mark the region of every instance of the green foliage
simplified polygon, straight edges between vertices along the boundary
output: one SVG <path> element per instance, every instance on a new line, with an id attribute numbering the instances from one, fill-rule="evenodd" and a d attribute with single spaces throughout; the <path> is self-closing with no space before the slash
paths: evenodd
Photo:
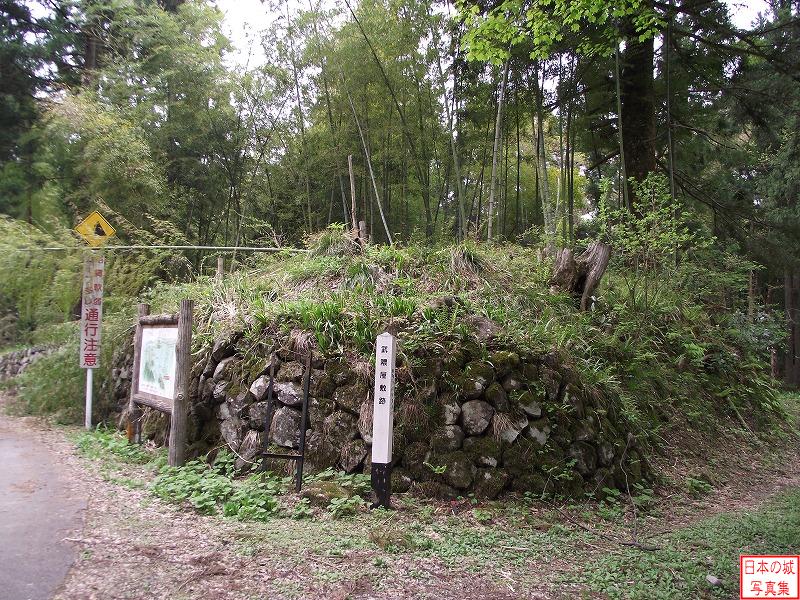
<path id="1" fill-rule="evenodd" d="M 366 503 L 364 499 L 359 496 L 352 496 L 345 498 L 332 498 L 328 510 L 332 517 L 336 519 L 351 517 L 357 514 Z"/>
<path id="2" fill-rule="evenodd" d="M 103 459 L 109 454 L 113 455 L 116 459 L 126 463 L 137 464 L 145 464 L 151 462 L 154 458 L 154 454 L 144 449 L 140 445 L 128 443 L 127 439 L 120 431 L 99 427 L 93 430 L 80 433 L 76 439 L 76 445 L 81 454 L 91 459 Z"/>
<path id="3" fill-rule="evenodd" d="M 631 183 L 637 198 L 636 213 L 626 208 L 613 210 L 609 206 L 610 186 L 606 186 L 599 208 L 598 221 L 600 237 L 613 246 L 615 259 L 621 264 L 618 272 L 627 289 L 627 300 L 631 309 L 647 312 L 658 299 L 663 287 L 667 286 L 674 280 L 677 269 L 686 259 L 688 253 L 708 248 L 713 241 L 700 232 L 692 229 L 686 209 L 671 197 L 666 179 L 659 175 L 650 175 L 644 181 Z"/>
<path id="4" fill-rule="evenodd" d="M 276 514 L 279 509 L 277 496 L 282 490 L 282 483 L 273 479 L 264 478 L 260 475 L 253 475 L 237 486 L 235 490 L 223 504 L 223 514 L 227 517 L 232 517 L 242 521 L 265 521 Z"/>
<path id="5" fill-rule="evenodd" d="M 514 0 L 505 0 L 484 13 L 478 3 L 459 2 L 460 16 L 468 28 L 462 42 L 468 50 L 470 59 L 487 60 L 498 64 L 509 55 L 509 48 L 528 43 L 531 58 L 546 58 L 569 37 L 578 53 L 590 56 L 611 54 L 621 36 L 618 23 L 628 21 L 632 23 L 634 32 L 631 37 L 641 41 L 654 37 L 663 29 L 663 22 L 651 6 L 641 0 L 624 0 L 611 3 L 598 0 L 554 0 L 529 4 Z"/>
<path id="6" fill-rule="evenodd" d="M 163 500 L 171 503 L 180 504 L 187 502 L 199 512 L 207 514 L 216 514 L 220 503 L 226 500 L 233 495 L 234 490 L 232 480 L 201 460 L 187 462 L 183 467 L 175 467 L 165 466 L 161 468 L 158 476 L 154 481 L 151 488 L 153 494 Z"/>

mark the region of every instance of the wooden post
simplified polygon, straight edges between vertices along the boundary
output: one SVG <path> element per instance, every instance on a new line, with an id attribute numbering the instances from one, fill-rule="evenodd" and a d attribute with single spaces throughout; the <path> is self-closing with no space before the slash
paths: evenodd
<path id="1" fill-rule="evenodd" d="M 193 300 L 181 300 L 178 322 L 178 337 L 176 349 L 176 373 L 175 388 L 176 392 L 171 415 L 171 423 L 169 440 L 168 461 L 170 466 L 182 466 L 185 461 L 186 452 L 187 432 L 188 405 L 189 399 L 188 395 L 191 367 L 191 347 L 193 308 Z"/>
<path id="2" fill-rule="evenodd" d="M 221 256 L 217 256 L 217 267 L 215 277 L 216 281 L 221 281 L 223 277 L 224 273 L 224 258 Z"/>
<path id="3" fill-rule="evenodd" d="M 141 443 L 141 420 L 142 414 L 139 405 L 135 402 L 134 397 L 138 388 L 138 384 L 140 364 L 140 357 L 138 351 L 140 344 L 142 335 L 141 318 L 150 314 L 150 308 L 149 304 L 141 303 L 138 306 L 138 312 L 135 331 L 134 344 L 134 359 L 131 377 L 131 384 L 129 404 L 129 416 L 127 428 L 128 443 Z"/>

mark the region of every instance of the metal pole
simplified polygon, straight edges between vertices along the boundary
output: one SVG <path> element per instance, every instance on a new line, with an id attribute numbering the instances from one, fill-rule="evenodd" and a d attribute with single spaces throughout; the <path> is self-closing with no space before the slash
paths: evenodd
<path id="1" fill-rule="evenodd" d="M 86 368 L 86 383 L 85 406 L 85 429 L 90 430 L 92 426 L 92 403 L 93 381 L 93 373 L 94 369 L 90 368 Z"/>

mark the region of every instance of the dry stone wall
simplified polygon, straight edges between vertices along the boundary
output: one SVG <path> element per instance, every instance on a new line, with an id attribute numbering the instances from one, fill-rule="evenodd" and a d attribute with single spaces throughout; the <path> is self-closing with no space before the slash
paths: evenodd
<path id="1" fill-rule="evenodd" d="M 11 378 L 23 372 L 27 367 L 46 355 L 48 351 L 47 348 L 33 347 L 11 352 L 0 355 L 0 380 Z"/>
<path id="2" fill-rule="evenodd" d="M 647 467 L 634 438 L 611 411 L 605 398 L 583 387 L 576 373 L 554 353 L 540 356 L 526 355 L 502 348 L 490 350 L 475 347 L 440 356 L 415 357 L 415 366 L 399 364 L 395 411 L 393 489 L 399 493 L 414 487 L 425 494 L 444 497 L 471 494 L 492 499 L 509 490 L 539 494 L 544 491 L 569 496 L 582 496 L 585 492 L 602 493 L 603 488 L 623 488 L 647 476 Z M 307 466 L 312 469 L 336 468 L 351 472 L 369 472 L 372 418 L 371 365 L 313 353 L 308 421 L 301 424 L 303 359 L 286 349 L 258 357 L 240 332 L 217 341 L 192 373 L 190 424 L 191 452 L 197 455 L 217 445 L 226 445 L 237 454 L 236 467 L 244 472 L 261 464 L 260 455 L 269 444 L 287 449 L 298 447 L 301 425 L 307 429 Z M 270 432 L 265 431 L 269 367 L 275 367 L 275 405 Z M 281 465 L 268 463 L 268 467 L 279 469 Z"/>

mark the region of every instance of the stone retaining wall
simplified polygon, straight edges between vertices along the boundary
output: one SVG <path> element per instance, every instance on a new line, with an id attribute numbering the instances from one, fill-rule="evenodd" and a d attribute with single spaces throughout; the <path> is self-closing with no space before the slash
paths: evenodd
<path id="1" fill-rule="evenodd" d="M 556 353 L 538 356 L 522 355 L 508 349 L 473 348 L 440 356 L 418 357 L 420 366 L 398 365 L 394 446 L 393 490 L 402 492 L 413 486 L 426 494 L 446 497 L 473 493 L 480 498 L 494 498 L 507 490 L 536 493 L 549 492 L 576 497 L 588 492 L 602 494 L 602 488 L 623 488 L 647 476 L 646 465 L 633 436 L 616 420 L 605 397 L 582 386 L 578 376 Z M 301 417 L 303 364 L 299 356 L 284 349 L 261 357 L 238 333 L 217 342 L 194 367 L 192 374 L 190 424 L 191 453 L 197 455 L 220 443 L 237 453 L 236 467 L 243 472 L 261 463 L 260 454 L 267 445 L 265 418 L 269 367 L 275 365 L 275 405 L 268 443 L 286 449 L 298 447 Z M 351 472 L 369 472 L 372 416 L 372 367 L 369 363 L 313 354 L 310 384 L 310 407 L 307 424 L 307 464 L 310 469 L 336 468 Z M 267 465 L 277 470 L 283 463 Z"/>

